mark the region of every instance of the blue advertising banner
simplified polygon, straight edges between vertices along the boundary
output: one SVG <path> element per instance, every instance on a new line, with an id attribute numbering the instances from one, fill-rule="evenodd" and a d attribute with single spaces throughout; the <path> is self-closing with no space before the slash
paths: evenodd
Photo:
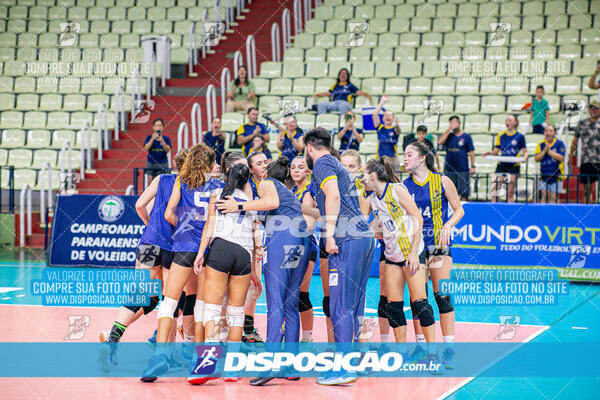
<path id="1" fill-rule="evenodd" d="M 135 208 L 136 196 L 68 195 L 70 196 L 58 196 L 52 227 L 49 261 L 49 266 L 85 266 L 108 267 L 134 267 L 136 250 L 145 226 L 137 214 Z"/>
<path id="2" fill-rule="evenodd" d="M 455 264 L 482 266 L 537 267 L 560 268 L 560 278 L 586 280 L 600 280 L 600 205 L 567 204 L 512 204 L 490 203 L 464 203 L 465 216 L 455 228 L 452 248 L 453 260 Z"/>

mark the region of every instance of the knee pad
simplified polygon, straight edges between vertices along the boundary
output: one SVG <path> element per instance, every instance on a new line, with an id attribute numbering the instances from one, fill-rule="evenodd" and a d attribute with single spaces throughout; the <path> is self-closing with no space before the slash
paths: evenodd
<path id="1" fill-rule="evenodd" d="M 404 306 L 404 301 L 396 301 L 394 302 L 388 302 L 386 305 L 387 316 L 389 323 L 392 328 L 398 328 L 396 327 L 406 326 L 406 320 L 403 308 Z"/>
<path id="2" fill-rule="evenodd" d="M 153 311 L 155 309 L 159 302 L 159 300 L 158 296 L 151 296 L 150 299 L 150 304 L 147 306 L 143 306 L 144 314 L 146 315 Z"/>
<path id="3" fill-rule="evenodd" d="M 389 318 L 388 313 L 386 308 L 386 304 L 388 304 L 388 301 L 386 296 L 380 296 L 380 298 L 378 306 L 378 317 L 383 318 Z"/>
<path id="4" fill-rule="evenodd" d="M 328 296 L 324 296 L 323 299 L 322 305 L 323 311 L 326 317 L 330 318 L 330 297 Z"/>
<path id="5" fill-rule="evenodd" d="M 228 305 L 226 309 L 226 316 L 227 324 L 230 328 L 237 327 L 243 327 L 244 323 L 244 306 L 234 306 Z"/>
<path id="6" fill-rule="evenodd" d="M 177 319 L 180 314 L 180 310 L 183 310 L 185 303 L 185 292 L 182 292 L 178 302 L 177 307 L 174 312 L 173 317 Z"/>
<path id="7" fill-rule="evenodd" d="M 183 315 L 185 316 L 189 316 L 194 314 L 194 309 L 196 298 L 196 294 L 192 294 L 190 295 L 186 295 L 184 303 L 183 311 Z"/>
<path id="8" fill-rule="evenodd" d="M 313 307 L 311 301 L 310 302 L 309 292 L 300 292 L 299 297 L 299 307 L 298 305 L 299 312 L 310 311 Z"/>
<path id="9" fill-rule="evenodd" d="M 213 304 L 205 303 L 204 305 L 203 318 L 203 322 L 206 327 L 208 322 L 212 321 L 217 325 L 221 317 L 222 306 L 219 304 Z"/>
<path id="10" fill-rule="evenodd" d="M 173 319 L 173 315 L 177 310 L 177 306 L 178 302 L 176 299 L 165 297 L 158 307 L 157 319 L 168 318 Z"/>
<path id="11" fill-rule="evenodd" d="M 426 299 L 422 299 L 416 301 L 411 304 L 411 308 L 413 312 L 413 318 L 418 318 L 422 327 L 427 327 L 433 325 L 435 321 L 432 307 Z"/>
<path id="12" fill-rule="evenodd" d="M 247 293 L 246 302 L 246 303 L 253 302 L 257 301 L 261 295 L 261 291 L 258 291 L 255 286 L 251 283 Z"/>
<path id="13" fill-rule="evenodd" d="M 127 305 L 129 306 L 122 306 L 125 308 L 131 311 L 135 314 L 137 313 L 142 306 L 133 306 Z"/>
<path id="14" fill-rule="evenodd" d="M 204 308 L 205 304 L 204 301 L 196 299 L 193 311 L 194 319 L 195 323 L 203 323 L 203 316 Z"/>
<path id="15" fill-rule="evenodd" d="M 450 296 L 440 296 L 439 293 L 435 293 L 434 295 L 437 305 L 438 305 L 439 313 L 442 314 L 453 312 L 454 310 L 453 306 L 451 305 L 451 301 Z"/>

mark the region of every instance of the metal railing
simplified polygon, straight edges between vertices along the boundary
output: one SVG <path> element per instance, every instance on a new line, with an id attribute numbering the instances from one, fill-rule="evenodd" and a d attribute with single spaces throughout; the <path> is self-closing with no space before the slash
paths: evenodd
<path id="1" fill-rule="evenodd" d="M 97 127 L 99 138 L 103 138 L 103 146 L 99 146 L 99 149 L 103 148 L 108 150 L 109 146 L 108 123 L 107 115 L 108 111 L 106 105 L 102 103 L 99 107 L 97 115 Z"/>
<path id="2" fill-rule="evenodd" d="M 253 35 L 248 35 L 246 42 L 246 66 L 248 73 L 248 79 L 252 79 L 252 78 L 256 77 L 257 73 L 256 58 L 256 47 L 255 40 Z"/>
<path id="3" fill-rule="evenodd" d="M 233 70 L 234 79 L 237 79 L 238 75 L 238 71 L 240 66 L 244 65 L 242 53 L 238 50 L 234 53 L 233 62 Z"/>
<path id="4" fill-rule="evenodd" d="M 217 116 L 216 97 L 216 93 L 214 85 L 210 84 L 207 89 L 206 94 L 206 98 L 207 120 L 209 124 L 212 122 L 213 118 Z"/>
<path id="5" fill-rule="evenodd" d="M 304 0 L 304 24 L 312 18 L 312 13 L 311 0 Z"/>
<path id="6" fill-rule="evenodd" d="M 206 26 L 207 28 L 206 22 L 208 18 L 208 10 L 204 9 L 201 22 L 202 22 L 202 30 L 201 47 L 202 59 L 205 59 L 206 57 L 207 50 L 211 49 L 210 48 L 210 40 L 207 40 L 206 33 Z"/>
<path id="7" fill-rule="evenodd" d="M 188 148 L 189 146 L 189 131 L 187 123 L 184 121 L 182 121 L 179 126 L 178 130 L 177 139 L 178 143 L 177 146 L 177 151 L 181 150 L 183 148 Z"/>
<path id="8" fill-rule="evenodd" d="M 134 190 L 134 186 L 132 185 L 128 185 L 125 191 L 125 195 L 132 195 Z"/>
<path id="9" fill-rule="evenodd" d="M 293 4 L 293 8 L 294 30 L 294 35 L 297 35 L 303 32 L 303 25 L 302 21 L 303 17 L 302 12 L 301 1 L 299 0 L 294 0 Z"/>
<path id="10" fill-rule="evenodd" d="M 155 173 L 160 174 L 169 173 L 175 170 L 171 168 L 164 169 L 166 168 L 150 167 L 133 167 L 133 182 L 131 186 L 133 186 L 131 195 L 139 195 L 139 185 L 140 171 L 143 175 L 142 184 L 142 191 L 145 190 L 148 185 L 148 181 L 146 177 Z"/>
<path id="11" fill-rule="evenodd" d="M 51 209 L 53 208 L 52 183 L 52 170 L 50 164 L 47 162 L 43 164 L 43 165 L 39 175 L 39 179 L 42 180 L 40 195 L 40 218 L 41 224 L 46 224 L 46 192 L 47 190 L 48 202 L 48 208 Z M 46 173 L 46 179 L 44 179 L 44 173 Z M 45 187 L 47 182 L 47 188 Z"/>
<path id="12" fill-rule="evenodd" d="M 198 143 L 203 143 L 202 130 L 202 118 L 201 107 L 199 103 L 195 103 L 192 107 L 191 114 L 190 119 L 191 117 L 192 135 L 192 144 L 194 145 Z"/>
<path id="13" fill-rule="evenodd" d="M 119 141 L 119 130 L 127 131 L 125 104 L 125 99 L 123 87 L 120 85 L 118 85 L 115 91 L 114 101 L 115 107 L 115 122 L 114 139 Z"/>
<path id="14" fill-rule="evenodd" d="M 65 141 L 61 149 L 59 157 L 60 159 L 60 169 L 61 177 L 68 177 L 65 174 L 65 153 L 68 148 L 68 176 L 70 177 L 72 173 L 72 147 L 70 141 Z M 66 194 L 66 182 L 65 185 L 62 185 L 61 194 Z"/>
<path id="15" fill-rule="evenodd" d="M 224 113 L 226 109 L 226 93 L 228 88 L 231 81 L 231 75 L 229 69 L 226 67 L 224 67 L 221 73 L 220 80 L 220 86 L 221 84 L 220 92 L 222 111 L 222 113 Z M 213 121 L 209 121 L 210 124 Z"/>
<path id="16" fill-rule="evenodd" d="M 282 15 L 282 40 L 284 48 L 289 48 L 291 45 L 291 32 L 290 13 L 288 9 L 287 8 L 283 10 Z"/>
<path id="17" fill-rule="evenodd" d="M 142 108 L 141 81 L 141 77 L 139 71 L 139 66 L 136 65 L 133 70 L 131 75 L 131 121 L 129 122 L 134 122 L 138 110 L 137 109 L 138 105 Z"/>
<path id="18" fill-rule="evenodd" d="M 281 61 L 281 48 L 280 33 L 279 26 L 276 21 L 272 26 L 271 31 L 271 43 L 272 61 L 279 62 Z"/>
<path id="19" fill-rule="evenodd" d="M 32 235 L 32 196 L 31 194 L 32 190 L 29 184 L 25 184 L 21 190 L 20 197 L 20 213 L 19 217 L 20 229 L 20 247 L 25 247 L 26 241 L 26 235 Z M 27 212 L 25 215 L 25 196 L 27 196 Z M 27 220 L 27 230 L 25 234 L 25 217 Z"/>
<path id="20" fill-rule="evenodd" d="M 2 176 L 1 171 L 7 168 L 8 172 L 8 201 L 9 205 L 8 209 L 8 213 L 14 214 L 15 200 L 15 190 L 14 185 L 15 187 L 14 172 L 14 166 L 0 166 L 0 187 L 3 187 Z M 0 194 L 0 213 L 4 212 L 2 201 L 2 197 Z M 2 189 L 3 193 L 6 189 Z"/>
<path id="21" fill-rule="evenodd" d="M 188 34 L 188 47 L 189 51 L 188 70 L 188 74 L 192 75 L 194 65 L 198 65 L 198 53 L 196 37 L 196 23 L 192 21 Z"/>

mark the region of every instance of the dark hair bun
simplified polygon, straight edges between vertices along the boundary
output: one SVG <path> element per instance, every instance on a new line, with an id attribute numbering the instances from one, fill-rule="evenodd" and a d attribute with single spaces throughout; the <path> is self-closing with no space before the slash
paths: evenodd
<path id="1" fill-rule="evenodd" d="M 285 156 L 281 156 L 277 159 L 277 163 L 283 166 L 288 166 L 289 162 L 289 158 Z"/>

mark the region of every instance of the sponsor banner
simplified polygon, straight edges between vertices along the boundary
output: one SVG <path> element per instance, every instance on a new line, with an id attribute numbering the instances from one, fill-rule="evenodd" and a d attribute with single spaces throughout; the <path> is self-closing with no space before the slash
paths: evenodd
<path id="1" fill-rule="evenodd" d="M 569 278 L 600 281 L 600 222 L 600 206 L 596 205 L 570 204 L 566 205 L 539 204 L 464 203 L 465 216 L 454 229 L 452 252 L 454 263 L 463 265 L 560 268 L 560 278 Z"/>
<path id="2" fill-rule="evenodd" d="M 273 344 L 211 343 L 171 343 L 166 351 L 172 352 L 173 357 L 181 362 L 182 366 L 170 366 L 164 377 L 186 377 L 192 375 L 219 377 L 224 376 L 250 377 L 265 376 L 326 377 L 345 375 L 368 377 L 520 377 L 598 377 L 597 359 L 600 355 L 600 342 L 574 343 L 544 343 L 536 342 L 522 343 L 499 340 L 492 343 L 455 343 L 451 369 L 448 362 L 442 361 L 443 344 L 428 346 L 431 353 L 436 349 L 440 357 L 428 356 L 422 348 L 419 356 L 411 357 L 416 345 L 384 343 L 345 344 L 343 351 L 334 343 L 288 343 L 282 346 Z M 140 377 L 156 353 L 145 343 L 121 343 L 113 350 L 106 344 L 67 341 L 60 343 L 0 343 L 0 350 L 6 359 L 12 362 L 0 364 L 0 377 Z M 111 350 L 117 351 L 116 364 L 109 361 Z M 573 357 L 573 354 L 585 354 L 585 357 Z M 506 320 L 507 327 L 515 322 Z"/>
<path id="3" fill-rule="evenodd" d="M 52 227 L 51 241 L 48 265 L 53 266 L 85 266 L 108 267 L 131 267 L 135 265 L 136 250 L 145 226 L 140 219 L 135 210 L 135 203 L 138 197 L 134 196 L 71 195 L 69 196 L 58 196 Z"/>

